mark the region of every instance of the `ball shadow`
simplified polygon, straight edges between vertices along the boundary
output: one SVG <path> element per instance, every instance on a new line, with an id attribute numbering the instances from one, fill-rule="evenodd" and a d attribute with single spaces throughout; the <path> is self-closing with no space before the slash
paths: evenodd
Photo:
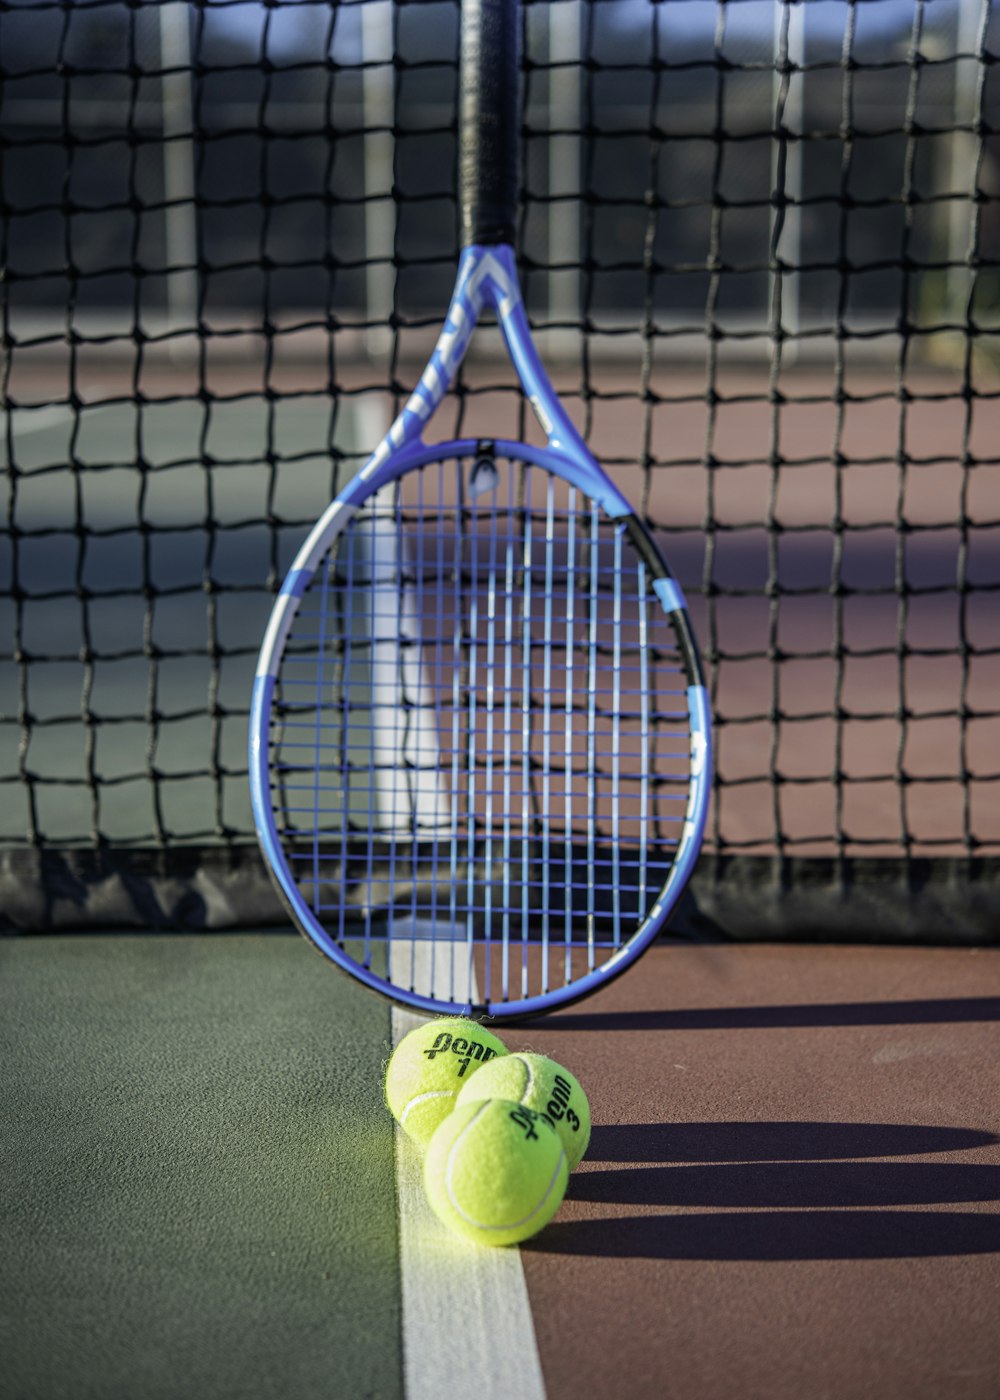
<path id="1" fill-rule="evenodd" d="M 1000 1166 L 944 1163 L 814 1163 L 757 1163 L 739 1166 L 651 1166 L 579 1172 L 571 1179 L 571 1199 L 608 1204 L 686 1207 L 731 1207 L 749 1209 L 855 1207 L 957 1204 L 1000 1200 Z"/>
<path id="2" fill-rule="evenodd" d="M 793 1210 L 605 1217 L 583 1221 L 555 1221 L 539 1237 L 520 1247 L 531 1252 L 566 1255 L 700 1261 L 802 1261 L 917 1258 L 1000 1253 L 1000 1217 L 989 1214 L 877 1210 L 837 1211 Z"/>

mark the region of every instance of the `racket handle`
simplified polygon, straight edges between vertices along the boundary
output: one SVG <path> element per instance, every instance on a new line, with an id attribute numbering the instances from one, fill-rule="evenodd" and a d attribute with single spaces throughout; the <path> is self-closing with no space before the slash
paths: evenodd
<path id="1" fill-rule="evenodd" d="M 462 0 L 460 84 L 460 184 L 461 236 L 463 246 L 513 244 L 518 191 L 518 0 Z"/>

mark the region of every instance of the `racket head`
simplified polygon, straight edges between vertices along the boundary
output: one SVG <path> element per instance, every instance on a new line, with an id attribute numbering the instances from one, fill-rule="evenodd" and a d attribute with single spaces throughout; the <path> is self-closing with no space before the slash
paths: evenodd
<path id="1" fill-rule="evenodd" d="M 284 585 L 262 648 L 251 712 L 251 794 L 261 847 L 278 890 L 302 932 L 323 955 L 370 989 L 419 1011 L 511 1020 L 551 1010 L 603 987 L 635 961 L 666 924 L 698 854 L 709 798 L 710 742 L 707 698 L 681 592 L 649 533 L 599 470 L 547 448 L 469 440 L 408 449 L 350 484 L 313 530 Z"/>

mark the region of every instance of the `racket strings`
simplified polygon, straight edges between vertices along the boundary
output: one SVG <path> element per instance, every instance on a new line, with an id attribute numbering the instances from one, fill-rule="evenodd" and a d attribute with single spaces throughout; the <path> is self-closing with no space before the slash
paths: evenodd
<path id="1" fill-rule="evenodd" d="M 290 865 L 314 912 L 345 941 L 360 937 L 362 962 L 408 927 L 500 950 L 502 993 L 579 976 L 628 940 L 646 918 L 669 873 L 685 816 L 690 779 L 690 729 L 683 653 L 654 590 L 649 564 L 633 548 L 626 523 L 610 521 L 596 503 L 554 474 L 519 463 L 500 462 L 494 488 L 466 500 L 469 462 L 437 463 L 404 476 L 388 501 L 380 496 L 340 534 L 302 603 L 286 647 L 272 719 L 275 816 Z"/>

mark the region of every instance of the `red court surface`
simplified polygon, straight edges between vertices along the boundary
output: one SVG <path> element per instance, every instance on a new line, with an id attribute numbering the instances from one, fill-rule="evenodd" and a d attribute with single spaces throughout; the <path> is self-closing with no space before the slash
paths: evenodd
<path id="1" fill-rule="evenodd" d="M 512 1048 L 541 1050 L 569 1064 L 590 1091 L 595 1124 L 591 1148 L 554 1223 L 521 1250 L 549 1400 L 587 1395 L 717 1400 L 904 1400 L 996 1400 L 1000 1380 L 1000 949 L 660 945 L 600 996 L 508 1035 Z"/>

